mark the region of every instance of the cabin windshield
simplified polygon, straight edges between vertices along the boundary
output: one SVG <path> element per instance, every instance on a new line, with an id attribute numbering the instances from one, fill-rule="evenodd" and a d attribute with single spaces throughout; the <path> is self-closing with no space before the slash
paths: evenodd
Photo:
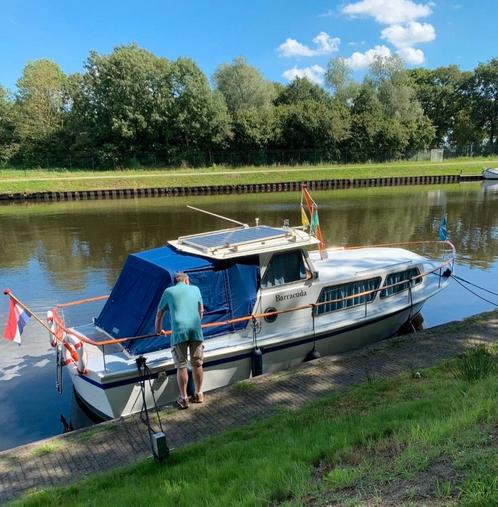
<path id="1" fill-rule="evenodd" d="M 303 256 L 302 250 L 294 250 L 294 251 L 279 253 L 273 255 L 266 270 L 261 283 L 261 288 L 267 288 L 307 279 L 307 270 Z"/>

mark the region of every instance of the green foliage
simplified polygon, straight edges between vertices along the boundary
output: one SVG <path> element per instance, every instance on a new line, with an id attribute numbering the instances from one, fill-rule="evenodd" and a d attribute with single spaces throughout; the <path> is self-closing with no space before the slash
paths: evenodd
<path id="1" fill-rule="evenodd" d="M 299 77 L 285 85 L 268 81 L 241 57 L 219 66 L 213 76 L 214 91 L 205 75 L 193 61 L 187 58 L 170 61 L 132 44 L 117 47 L 108 55 L 90 52 L 82 73 L 66 76 L 55 62 L 44 59 L 27 64 L 17 84 L 17 93 L 12 98 L 0 86 L 0 163 L 28 167 L 45 166 L 107 168 L 153 166 L 207 166 L 217 164 L 250 164 L 384 161 L 410 157 L 417 151 L 445 144 L 453 149 L 463 151 L 472 142 L 477 153 L 492 154 L 498 151 L 498 58 L 480 64 L 473 72 L 462 72 L 455 66 L 407 71 L 398 56 L 376 59 L 362 83 L 353 82 L 346 60 L 337 58 L 330 61 L 325 74 L 325 88 Z"/>
<path id="2" fill-rule="evenodd" d="M 244 58 L 240 57 L 235 59 L 232 64 L 223 64 L 218 67 L 213 78 L 217 88 L 223 96 L 231 114 L 235 116 L 240 112 L 255 109 L 270 108 L 275 92 L 272 83 L 266 81 L 258 69 L 247 64 Z"/>
<path id="3" fill-rule="evenodd" d="M 26 64 L 22 74 L 17 83 L 17 93 L 15 97 L 14 111 L 15 131 L 19 138 L 20 149 L 17 155 L 23 163 L 34 163 L 52 153 L 56 153 L 62 149 L 58 137 L 63 127 L 63 121 L 66 105 L 63 91 L 66 77 L 57 64 L 49 60 L 44 59 Z"/>
<path id="4" fill-rule="evenodd" d="M 147 152 L 157 153 L 164 150 L 168 132 L 167 114 L 171 99 L 168 87 L 165 84 L 170 66 L 168 61 L 134 45 L 117 47 L 110 55 L 104 56 L 91 52 L 85 65 L 85 73 L 80 76 L 73 76 L 68 91 L 73 94 L 74 104 L 70 114 L 70 128 L 74 137 L 72 146 L 74 157 L 77 159 L 97 148 L 96 157 L 101 164 L 113 165 L 142 156 L 147 146 Z"/>
<path id="5" fill-rule="evenodd" d="M 332 102 L 324 89 L 317 84 L 310 81 L 306 78 L 297 77 L 293 80 L 285 87 L 282 88 L 275 100 L 275 105 L 297 105 L 305 101 L 321 102 L 331 104 Z"/>
<path id="6" fill-rule="evenodd" d="M 14 158 L 18 148 L 17 137 L 15 131 L 15 114 L 13 102 L 3 87 L 0 85 L 0 165 L 2 165 Z"/>
<path id="7" fill-rule="evenodd" d="M 486 346 L 481 344 L 474 347 L 457 358 L 453 362 L 448 365 L 451 372 L 455 377 L 468 381 L 477 381 L 487 377 L 496 371 L 496 357 L 489 350 Z"/>
<path id="8" fill-rule="evenodd" d="M 170 129 L 174 133 L 173 139 L 180 153 L 186 149 L 205 150 L 218 147 L 224 143 L 229 134 L 229 118 L 222 96 L 212 91 L 205 76 L 195 63 L 189 59 L 181 58 L 172 64 L 168 80 L 172 100 Z"/>
<path id="9" fill-rule="evenodd" d="M 492 153 L 498 145 L 498 58 L 493 58 L 487 63 L 482 63 L 478 65 L 471 80 L 471 90 L 470 94 L 473 101 L 473 123 L 481 128 L 485 133 L 487 145 Z"/>
<path id="10" fill-rule="evenodd" d="M 329 61 L 325 75 L 325 83 L 335 97 L 342 102 L 346 103 L 353 98 L 356 92 L 357 84 L 353 81 L 351 69 L 343 58 L 336 58 Z"/>

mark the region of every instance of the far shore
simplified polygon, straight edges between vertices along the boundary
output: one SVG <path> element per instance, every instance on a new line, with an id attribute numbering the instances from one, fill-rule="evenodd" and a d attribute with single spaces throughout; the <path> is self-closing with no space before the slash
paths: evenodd
<path id="1" fill-rule="evenodd" d="M 484 167 L 498 166 L 498 159 L 482 158 L 462 158 L 439 162 L 416 162 L 406 161 L 381 164 L 373 164 L 276 166 L 255 166 L 232 168 L 221 166 L 195 169 L 187 168 L 157 168 L 102 170 L 98 171 L 60 168 L 42 169 L 0 169 L 0 194 L 81 191 L 87 190 L 163 188 L 222 185 L 243 185 L 314 180 L 382 178 L 391 177 L 450 175 L 480 175 Z"/>

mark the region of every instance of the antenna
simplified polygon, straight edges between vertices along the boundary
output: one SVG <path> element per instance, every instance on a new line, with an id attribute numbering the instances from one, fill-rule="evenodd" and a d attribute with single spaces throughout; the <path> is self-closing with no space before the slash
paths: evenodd
<path id="1" fill-rule="evenodd" d="M 243 223 L 233 219 L 225 217 L 221 215 L 210 212 L 193 206 L 187 205 L 187 208 L 207 214 L 225 220 L 235 223 L 244 227 L 245 228 L 249 228 L 248 224 Z"/>

